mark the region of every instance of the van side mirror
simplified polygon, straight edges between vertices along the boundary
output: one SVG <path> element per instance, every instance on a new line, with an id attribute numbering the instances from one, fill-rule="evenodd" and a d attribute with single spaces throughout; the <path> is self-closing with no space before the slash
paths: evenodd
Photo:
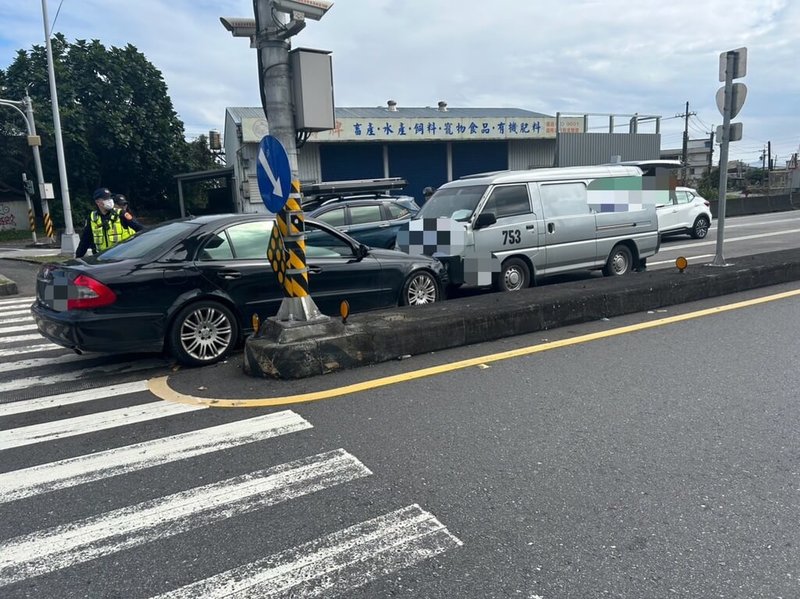
<path id="1" fill-rule="evenodd" d="M 479 214 L 472 228 L 476 230 L 487 227 L 496 223 L 497 221 L 495 213 L 491 212 L 486 212 Z"/>

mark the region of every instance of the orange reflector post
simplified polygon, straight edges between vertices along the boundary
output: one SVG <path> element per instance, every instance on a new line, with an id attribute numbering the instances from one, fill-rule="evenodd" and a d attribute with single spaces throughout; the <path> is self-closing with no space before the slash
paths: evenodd
<path id="1" fill-rule="evenodd" d="M 254 332 L 257 334 L 260 328 L 260 319 L 257 313 L 253 313 L 252 318 L 251 316 L 251 321 Z"/>
<path id="2" fill-rule="evenodd" d="M 682 256 L 680 256 L 676 259 L 675 264 L 677 268 L 678 268 L 681 273 L 687 268 L 688 264 L 688 262 L 686 258 Z"/>
<path id="3" fill-rule="evenodd" d="M 345 323 L 349 315 L 350 308 L 348 300 L 343 300 L 340 304 L 340 314 L 342 318 L 342 322 Z"/>

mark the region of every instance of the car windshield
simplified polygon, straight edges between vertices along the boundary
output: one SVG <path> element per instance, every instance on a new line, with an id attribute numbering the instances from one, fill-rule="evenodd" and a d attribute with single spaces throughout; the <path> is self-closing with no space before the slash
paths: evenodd
<path id="1" fill-rule="evenodd" d="M 449 218 L 459 221 L 467 221 L 471 217 L 488 186 L 484 185 L 475 185 L 473 186 L 462 186 L 439 189 L 429 198 L 415 217 L 416 219 L 427 218 Z"/>
<path id="2" fill-rule="evenodd" d="M 97 262 L 106 262 L 140 258 L 145 256 L 161 246 L 166 249 L 198 227 L 196 223 L 183 221 L 179 221 L 166 224 L 141 232 L 128 240 L 113 247 L 95 257 Z"/>

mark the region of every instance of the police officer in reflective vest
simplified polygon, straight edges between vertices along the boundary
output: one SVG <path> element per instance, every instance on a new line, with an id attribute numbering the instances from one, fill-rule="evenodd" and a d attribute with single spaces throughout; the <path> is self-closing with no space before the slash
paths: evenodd
<path id="1" fill-rule="evenodd" d="M 128 222 L 129 226 L 127 227 L 123 227 L 122 240 L 132 237 L 137 231 L 141 229 L 141 225 L 136 220 L 129 208 L 129 203 L 126 197 L 122 194 L 113 194 L 114 206 L 120 213 L 122 220 Z M 139 224 L 139 228 L 135 227 Z"/>
<path id="2" fill-rule="evenodd" d="M 110 190 L 106 188 L 99 188 L 92 194 L 96 205 L 96 210 L 92 211 L 82 232 L 80 242 L 76 251 L 76 258 L 82 258 L 89 248 L 95 254 L 110 248 L 129 236 L 128 232 L 134 233 L 142 229 L 141 225 L 132 218 L 128 219 L 124 218 L 122 213 L 114 207 L 114 202 Z"/>

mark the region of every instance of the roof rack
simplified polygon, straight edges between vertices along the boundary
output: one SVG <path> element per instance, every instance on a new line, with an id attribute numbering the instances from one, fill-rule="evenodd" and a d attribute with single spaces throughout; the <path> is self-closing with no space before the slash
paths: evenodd
<path id="1" fill-rule="evenodd" d="M 305 196 L 312 196 L 374 191 L 387 191 L 397 189 L 402 189 L 406 187 L 407 181 L 403 178 L 398 177 L 387 178 L 334 181 L 308 184 L 303 187 L 303 192 Z"/>

